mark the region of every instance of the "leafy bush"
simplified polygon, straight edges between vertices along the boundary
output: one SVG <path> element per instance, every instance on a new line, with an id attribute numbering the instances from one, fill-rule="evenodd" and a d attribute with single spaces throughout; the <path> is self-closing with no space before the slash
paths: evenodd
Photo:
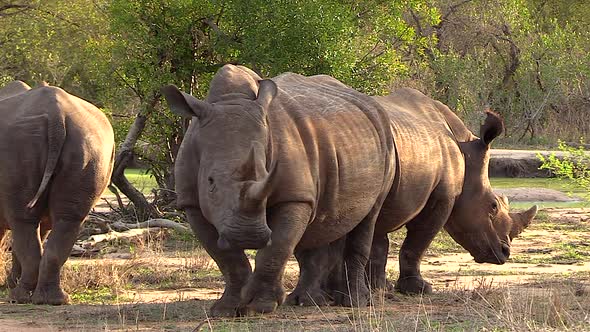
<path id="1" fill-rule="evenodd" d="M 581 138 L 579 147 L 573 147 L 560 140 L 558 143 L 558 149 L 564 153 L 563 157 L 559 157 L 554 154 L 552 154 L 546 157 L 538 153 L 538 158 L 543 162 L 539 169 L 547 169 L 554 173 L 557 177 L 571 180 L 579 186 L 590 192 L 590 152 L 585 150 L 584 140 Z"/>

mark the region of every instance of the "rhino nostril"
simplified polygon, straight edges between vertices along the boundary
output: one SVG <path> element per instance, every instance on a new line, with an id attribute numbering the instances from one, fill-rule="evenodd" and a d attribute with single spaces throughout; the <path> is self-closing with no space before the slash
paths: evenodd
<path id="1" fill-rule="evenodd" d="M 510 255 L 510 246 L 506 245 L 507 244 L 502 244 L 502 253 L 505 259 L 508 259 Z"/>

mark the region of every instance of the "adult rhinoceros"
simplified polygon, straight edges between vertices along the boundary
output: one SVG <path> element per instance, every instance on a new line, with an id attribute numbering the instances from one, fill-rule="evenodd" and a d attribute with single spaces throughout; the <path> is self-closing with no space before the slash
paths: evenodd
<path id="1" fill-rule="evenodd" d="M 114 154 L 114 136 L 111 125 L 105 115 L 94 106 L 56 87 L 44 86 L 33 89 L 19 81 L 11 83 L 0 91 L 0 234 L 8 227 L 12 232 L 12 269 L 9 279 L 9 297 L 18 303 L 53 304 L 66 304 L 69 296 L 60 288 L 60 270 L 67 259 L 78 234 L 79 227 L 110 181 Z M 51 224 L 52 230 L 42 251 L 39 232 L 40 219 L 44 222 L 43 232 Z"/>
<path id="2" fill-rule="evenodd" d="M 172 110 L 193 119 L 181 146 L 175 166 L 176 187 L 179 207 L 184 209 L 192 228 L 209 254 L 213 257 L 224 276 L 226 285 L 223 295 L 211 308 L 211 315 L 235 315 L 239 312 L 271 312 L 284 301 L 285 292 L 282 283 L 282 275 L 287 261 L 296 248 L 313 248 L 327 244 L 347 234 L 351 241 L 345 260 L 350 281 L 349 288 L 353 293 L 369 293 L 364 281 L 364 269 L 369 256 L 374 224 L 384 198 L 390 188 L 395 170 L 392 134 L 385 110 L 370 97 L 355 91 L 328 76 L 305 77 L 287 73 L 270 80 L 264 80 L 246 67 L 227 65 L 219 70 L 212 80 L 206 101 L 201 101 L 170 86 L 161 89 Z M 254 273 L 244 252 L 245 248 L 258 248 Z"/>
<path id="3" fill-rule="evenodd" d="M 433 289 L 420 275 L 420 262 L 426 250 L 437 233 L 444 227 L 454 240 L 470 252 L 476 262 L 483 263 L 504 264 L 509 257 L 511 240 L 532 222 L 537 210 L 536 205 L 524 213 L 509 213 L 507 200 L 493 194 L 488 177 L 488 165 L 490 142 L 502 133 L 504 127 L 501 118 L 493 112 L 487 112 L 485 121 L 480 130 L 480 138 L 473 135 L 456 115 L 446 106 L 413 89 L 400 89 L 385 97 L 373 97 L 388 113 L 394 138 L 397 161 L 395 177 L 391 190 L 384 202 L 376 224 L 369 265 L 370 278 L 372 287 L 385 288 L 385 269 L 389 244 L 387 234 L 405 226 L 407 234 L 399 253 L 400 274 L 395 286 L 398 291 L 405 293 L 430 293 Z M 338 263 L 338 256 L 344 246 L 341 240 L 328 248 L 303 251 L 298 254 L 302 270 L 298 285 L 288 299 L 288 303 L 306 305 L 324 304 L 328 301 L 326 293 L 338 292 L 340 275 Z"/>

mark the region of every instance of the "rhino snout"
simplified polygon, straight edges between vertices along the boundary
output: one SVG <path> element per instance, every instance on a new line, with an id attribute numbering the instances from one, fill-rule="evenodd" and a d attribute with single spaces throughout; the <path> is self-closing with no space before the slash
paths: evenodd
<path id="1" fill-rule="evenodd" d="M 501 249 L 502 254 L 504 257 L 504 262 L 509 258 L 510 254 L 510 246 L 506 244 L 502 244 Z"/>
<path id="2" fill-rule="evenodd" d="M 482 255 L 474 256 L 474 260 L 478 263 L 488 263 L 500 265 L 504 264 L 509 259 L 511 247 L 508 244 L 502 243 L 499 249 L 495 249 L 489 248 L 493 251 L 486 255 Z"/>
<path id="3" fill-rule="evenodd" d="M 271 245 L 272 243 L 271 237 L 272 231 L 266 226 L 265 229 L 257 232 L 239 231 L 223 231 L 219 232 L 219 236 L 217 242 L 218 247 L 223 250 L 228 250 L 232 248 L 241 249 L 261 249 Z"/>

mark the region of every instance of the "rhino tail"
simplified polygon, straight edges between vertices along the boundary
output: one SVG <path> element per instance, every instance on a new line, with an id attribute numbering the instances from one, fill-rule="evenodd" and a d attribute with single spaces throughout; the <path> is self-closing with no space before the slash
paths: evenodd
<path id="1" fill-rule="evenodd" d="M 39 199 L 45 191 L 54 173 L 58 163 L 65 140 L 66 136 L 65 120 L 61 116 L 57 118 L 52 118 L 50 115 L 47 119 L 48 153 L 44 172 L 42 180 L 37 192 L 31 201 L 27 204 L 27 208 L 31 209 L 35 207 Z"/>

